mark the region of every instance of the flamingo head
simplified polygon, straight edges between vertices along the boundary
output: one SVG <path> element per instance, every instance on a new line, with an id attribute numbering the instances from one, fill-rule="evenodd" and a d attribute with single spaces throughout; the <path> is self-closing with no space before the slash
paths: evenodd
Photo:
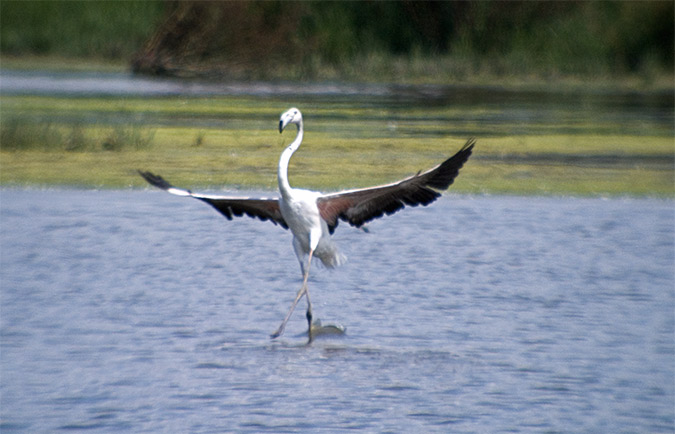
<path id="1" fill-rule="evenodd" d="M 296 108 L 291 108 L 282 114 L 280 118 L 279 125 L 279 130 L 280 134 L 289 124 L 296 124 L 300 128 L 302 124 L 302 115 L 300 111 Z"/>

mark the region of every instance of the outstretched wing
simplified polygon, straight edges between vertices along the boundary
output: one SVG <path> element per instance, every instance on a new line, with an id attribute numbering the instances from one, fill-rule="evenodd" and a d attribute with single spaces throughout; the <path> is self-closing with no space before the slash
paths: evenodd
<path id="1" fill-rule="evenodd" d="M 320 197 L 317 202 L 322 217 L 327 223 L 331 232 L 337 227 L 339 219 L 349 222 L 353 226 L 359 227 L 370 220 L 380 217 L 385 214 L 390 215 L 400 210 L 406 206 L 428 205 L 442 195 L 437 190 L 445 190 L 451 185 L 459 173 L 460 169 L 470 156 L 475 143 L 475 139 L 469 139 L 465 145 L 454 155 L 434 168 L 407 178 L 395 183 L 368 188 L 351 190 L 329 194 Z"/>
<path id="2" fill-rule="evenodd" d="M 279 206 L 279 200 L 275 198 L 243 198 L 212 195 L 194 193 L 189 190 L 181 189 L 174 186 L 160 176 L 146 171 L 139 171 L 139 173 L 146 181 L 152 185 L 175 195 L 195 198 L 205 202 L 212 206 L 222 214 L 229 220 L 232 220 L 233 216 L 241 216 L 245 215 L 265 221 L 270 220 L 273 224 L 278 224 L 285 229 L 289 229 L 281 213 Z"/>

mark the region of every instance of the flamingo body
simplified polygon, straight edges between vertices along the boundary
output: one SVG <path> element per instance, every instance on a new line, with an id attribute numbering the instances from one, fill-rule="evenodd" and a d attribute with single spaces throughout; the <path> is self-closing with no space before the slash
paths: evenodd
<path id="1" fill-rule="evenodd" d="M 307 283 L 312 257 L 317 256 L 326 267 L 333 268 L 343 263 L 345 258 L 338 250 L 331 237 L 341 219 L 358 228 L 373 219 L 392 214 L 407 206 L 428 205 L 440 197 L 439 190 L 445 190 L 450 186 L 471 154 L 475 141 L 471 139 L 454 155 L 435 167 L 394 183 L 368 188 L 350 190 L 327 194 L 291 187 L 288 180 L 288 165 L 291 157 L 300 146 L 304 133 L 302 115 L 298 108 L 291 108 L 281 115 L 279 126 L 280 134 L 290 123 L 297 126 L 297 136 L 281 153 L 278 169 L 279 198 L 246 198 L 194 193 L 174 186 L 160 176 L 140 170 L 140 175 L 149 183 L 174 195 L 192 197 L 210 204 L 229 220 L 236 216 L 248 216 L 271 222 L 291 231 L 293 235 L 293 247 L 303 275 L 303 284 L 282 324 L 272 337 L 276 338 L 281 334 L 297 303 L 305 295 L 307 299 L 308 338 L 312 341 L 312 317 L 311 304 Z"/>

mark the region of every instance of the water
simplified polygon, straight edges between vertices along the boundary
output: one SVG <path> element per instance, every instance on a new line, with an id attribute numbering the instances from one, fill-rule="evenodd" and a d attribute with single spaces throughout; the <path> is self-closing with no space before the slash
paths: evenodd
<path id="1" fill-rule="evenodd" d="M 618 135 L 659 136 L 673 137 L 673 91 L 644 93 L 634 92 L 565 92 L 510 90 L 497 85 L 484 87 L 441 85 L 405 85 L 374 83 L 225 82 L 136 76 L 129 73 L 98 73 L 8 70 L 3 68 L 0 72 L 0 94 L 4 96 L 23 95 L 54 96 L 72 98 L 105 98 L 111 101 L 97 110 L 92 110 L 84 117 L 78 110 L 21 111 L 6 101 L 2 108 L 6 116 L 28 118 L 35 122 L 154 125 L 225 129 L 245 129 L 266 131 L 270 129 L 270 107 L 279 107 L 272 119 L 293 104 L 304 110 L 305 119 L 313 132 L 328 131 L 343 137 L 414 138 L 446 136 L 471 137 L 508 136 L 530 134 L 594 134 L 612 137 Z M 213 107 L 240 105 L 245 98 L 246 109 L 240 112 L 194 111 L 187 106 L 180 110 L 132 110 L 123 108 L 125 99 L 134 97 L 151 98 L 177 97 L 184 102 L 209 97 Z M 217 98 L 233 98 L 232 102 L 215 102 Z M 666 155 L 666 164 L 672 167 L 672 155 Z M 111 110 L 112 101 L 120 102 Z"/>
<path id="2" fill-rule="evenodd" d="M 3 94 L 27 94 L 81 96 L 103 95 L 114 96 L 201 96 L 229 95 L 265 97 L 274 96 L 305 95 L 315 96 L 338 95 L 357 97 L 366 94 L 370 96 L 391 95 L 392 86 L 373 84 L 352 84 L 304 83 L 238 82 L 225 83 L 220 81 L 141 76 L 130 73 L 66 72 L 23 70 L 0 70 L 1 77 L 0 90 Z M 400 89 L 400 85 L 393 88 Z"/>
<path id="3" fill-rule="evenodd" d="M 300 272 L 290 244 L 290 234 L 269 223 L 244 218 L 229 223 L 205 204 L 153 191 L 1 190 L 1 432 L 41 433 L 54 432 L 342 432 L 673 432 L 675 415 L 674 340 L 675 330 L 674 217 L 672 200 L 445 196 L 431 207 L 408 210 L 372 223 L 368 234 L 341 224 L 334 236 L 350 262 L 334 271 L 314 267 L 310 282 L 316 317 L 348 327 L 345 337 L 325 337 L 305 346 L 303 307 L 293 316 L 285 335 L 275 342 L 270 339 L 300 285 Z"/>

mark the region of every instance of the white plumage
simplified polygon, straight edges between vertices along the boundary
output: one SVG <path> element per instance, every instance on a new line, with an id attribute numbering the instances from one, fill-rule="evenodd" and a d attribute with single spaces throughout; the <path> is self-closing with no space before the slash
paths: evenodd
<path id="1" fill-rule="evenodd" d="M 278 169 L 279 198 L 242 198 L 214 195 L 198 194 L 175 187 L 161 177 L 148 172 L 138 171 L 150 184 L 176 195 L 193 197 L 208 203 L 230 220 L 235 216 L 246 215 L 273 222 L 291 230 L 293 234 L 293 246 L 303 274 L 303 283 L 283 322 L 271 337 L 275 338 L 283 333 L 286 324 L 299 300 L 306 295 L 308 305 L 307 314 L 309 340 L 312 340 L 312 309 L 307 283 L 312 257 L 317 256 L 326 267 L 333 268 L 344 262 L 344 256 L 340 254 L 331 237 L 340 219 L 358 228 L 368 221 L 386 214 L 392 214 L 406 206 L 427 205 L 441 196 L 437 190 L 446 190 L 452 183 L 471 153 L 475 142 L 472 138 L 454 155 L 432 169 L 390 184 L 362 189 L 357 189 L 328 194 L 290 187 L 288 179 L 288 167 L 290 159 L 300 146 L 304 135 L 302 113 L 296 108 L 291 108 L 281 115 L 279 126 L 280 134 L 290 123 L 297 126 L 297 137 L 281 153 Z"/>

